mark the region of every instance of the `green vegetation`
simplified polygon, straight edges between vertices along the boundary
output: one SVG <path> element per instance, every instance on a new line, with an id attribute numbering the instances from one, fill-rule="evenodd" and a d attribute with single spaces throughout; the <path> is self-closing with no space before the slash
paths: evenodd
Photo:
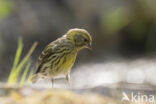
<path id="1" fill-rule="evenodd" d="M 0 0 L 0 19 L 5 17 L 9 15 L 10 13 L 11 15 L 11 11 L 12 11 L 14 7 L 12 6 L 14 6 L 12 2 L 13 1 L 4 0 Z"/>
<path id="2" fill-rule="evenodd" d="M 22 76 L 19 84 L 21 87 L 23 85 L 27 75 L 29 69 L 31 64 L 29 61 L 28 64 L 27 64 Z"/>
<path id="3" fill-rule="evenodd" d="M 28 75 L 27 82 L 31 82 L 30 81 L 32 77 L 33 71 L 30 71 L 29 76 L 28 73 L 30 69 L 31 64 L 30 59 L 30 57 L 37 45 L 37 42 L 34 43 L 24 58 L 19 62 L 23 48 L 23 45 L 22 38 L 19 38 L 18 42 L 18 46 L 15 57 L 13 65 L 8 79 L 8 84 L 13 84 L 17 83 L 18 79 L 20 79 L 19 83 L 20 86 L 23 85 L 26 79 L 27 74 Z M 23 74 L 22 75 L 21 78 L 19 78 L 19 77 L 21 73 Z M 22 73 L 22 69 L 24 68 L 24 72 Z"/>

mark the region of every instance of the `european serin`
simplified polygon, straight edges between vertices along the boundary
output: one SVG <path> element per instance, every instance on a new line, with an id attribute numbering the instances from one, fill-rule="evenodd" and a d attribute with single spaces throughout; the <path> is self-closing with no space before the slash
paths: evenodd
<path id="1" fill-rule="evenodd" d="M 37 65 L 36 72 L 32 80 L 33 83 L 36 82 L 38 78 L 42 77 L 42 78 L 46 76 L 51 78 L 52 84 L 53 87 L 55 77 L 56 78 L 62 75 L 65 76 L 68 83 L 69 85 L 70 72 L 73 65 L 75 61 L 77 54 L 81 49 L 86 48 L 91 48 L 92 39 L 90 35 L 85 29 L 81 29 L 75 28 L 76 29 L 71 29 L 64 35 L 56 40 L 52 42 L 48 45 L 46 47 L 42 52 L 38 59 Z"/>

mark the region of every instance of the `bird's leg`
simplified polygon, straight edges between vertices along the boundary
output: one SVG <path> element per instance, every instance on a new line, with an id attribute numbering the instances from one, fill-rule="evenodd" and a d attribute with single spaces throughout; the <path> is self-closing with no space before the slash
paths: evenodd
<path id="1" fill-rule="evenodd" d="M 71 86 L 70 81 L 70 77 L 69 72 L 66 76 L 66 80 L 69 86 Z"/>
<path id="2" fill-rule="evenodd" d="M 52 88 L 54 88 L 54 78 L 51 78 Z"/>

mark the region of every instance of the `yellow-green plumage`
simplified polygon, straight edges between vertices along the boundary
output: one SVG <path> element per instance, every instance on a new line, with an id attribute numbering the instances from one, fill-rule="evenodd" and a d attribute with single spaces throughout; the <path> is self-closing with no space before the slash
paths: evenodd
<path id="1" fill-rule="evenodd" d="M 47 76 L 51 78 L 53 84 L 55 76 L 56 77 L 58 77 L 62 75 L 66 76 L 67 81 L 69 81 L 69 77 L 70 71 L 75 61 L 78 51 L 84 48 L 89 48 L 91 45 L 92 39 L 90 35 L 86 30 L 82 29 L 77 29 L 71 29 L 64 35 L 56 40 L 52 42 L 48 45 L 46 47 L 42 52 L 40 56 L 39 57 L 37 64 L 36 72 L 32 80 L 34 82 L 36 82 L 39 77 L 42 77 Z"/>

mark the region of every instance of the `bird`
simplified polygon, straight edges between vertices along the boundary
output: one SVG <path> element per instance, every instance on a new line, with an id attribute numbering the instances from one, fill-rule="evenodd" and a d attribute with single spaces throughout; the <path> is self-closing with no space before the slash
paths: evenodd
<path id="1" fill-rule="evenodd" d="M 52 87 L 54 86 L 54 82 L 55 78 L 63 75 L 65 78 L 68 84 L 70 85 L 70 75 L 71 69 L 73 65 L 75 62 L 77 55 L 79 51 L 85 48 L 92 49 L 92 38 L 89 32 L 86 30 L 84 29 L 75 28 L 68 30 L 63 36 L 48 44 L 44 49 L 40 55 L 37 62 L 36 67 L 36 71 L 33 76 L 32 79 L 32 83 L 36 83 L 37 82 L 39 78 L 43 78 L 48 77 L 51 79 Z"/>

